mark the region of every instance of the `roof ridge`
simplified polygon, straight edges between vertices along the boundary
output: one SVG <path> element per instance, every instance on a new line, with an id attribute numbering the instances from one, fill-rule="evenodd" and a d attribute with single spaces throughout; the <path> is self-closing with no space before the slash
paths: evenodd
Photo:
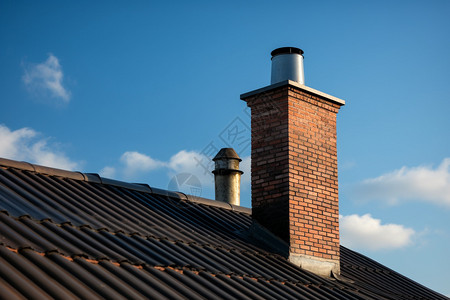
<path id="1" fill-rule="evenodd" d="M 39 173 L 47 175 L 67 178 L 82 181 L 110 185 L 134 190 L 142 192 L 175 198 L 182 200 L 226 209 L 248 214 L 252 213 L 251 208 L 244 207 L 217 201 L 180 192 L 171 191 L 158 188 L 152 187 L 144 183 L 133 183 L 112 179 L 102 177 L 96 173 L 84 173 L 77 171 L 71 171 L 29 163 L 24 161 L 19 161 L 3 158 L 0 157 L 0 166 L 12 168 Z"/>

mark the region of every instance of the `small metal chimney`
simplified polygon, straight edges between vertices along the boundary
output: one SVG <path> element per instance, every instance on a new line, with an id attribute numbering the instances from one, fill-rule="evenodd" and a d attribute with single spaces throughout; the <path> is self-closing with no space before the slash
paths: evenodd
<path id="1" fill-rule="evenodd" d="M 304 53 L 301 49 L 293 47 L 284 47 L 276 49 L 271 52 L 272 58 L 271 84 L 273 84 L 287 80 L 295 81 L 303 85 L 305 84 L 304 78 L 303 57 L 303 53 Z"/>
<path id="2" fill-rule="evenodd" d="M 235 205 L 240 205 L 240 179 L 243 172 L 239 170 L 239 162 L 242 161 L 233 148 L 222 148 L 213 159 L 215 163 L 215 169 L 213 172 L 215 179 L 215 197 L 217 201 L 220 201 Z"/>

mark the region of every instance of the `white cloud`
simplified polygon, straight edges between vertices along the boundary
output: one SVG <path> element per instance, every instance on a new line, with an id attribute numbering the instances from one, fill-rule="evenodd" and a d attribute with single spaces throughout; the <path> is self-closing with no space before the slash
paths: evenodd
<path id="1" fill-rule="evenodd" d="M 36 135 L 35 131 L 29 128 L 24 128 L 13 131 L 10 131 L 10 129 L 4 125 L 0 125 L 0 156 L 2 157 L 19 160 L 19 159 L 23 159 L 27 156 L 28 152 L 27 150 L 23 151 L 19 151 L 25 148 L 28 141 Z"/>
<path id="2" fill-rule="evenodd" d="M 191 151 L 181 150 L 176 154 L 171 157 L 167 165 L 172 172 L 181 173 L 190 173 L 196 175 L 198 178 L 203 179 L 204 182 L 213 183 L 213 176 L 212 172 L 214 168 L 214 163 L 211 157 L 208 157 L 200 153 L 195 151 Z M 244 173 L 241 180 L 241 185 L 245 184 L 250 182 L 250 156 L 242 157 L 242 161 L 240 164 L 240 168 Z"/>
<path id="3" fill-rule="evenodd" d="M 201 160 L 206 158 L 201 154 L 197 152 L 193 151 L 190 151 L 182 150 L 177 153 L 171 157 L 167 165 L 171 169 L 176 172 L 184 172 L 189 170 L 193 170 L 198 167 L 199 162 L 203 162 Z"/>
<path id="4" fill-rule="evenodd" d="M 450 208 L 450 158 L 445 158 L 439 166 L 434 169 L 429 166 L 422 166 L 410 168 L 405 167 L 380 176 L 379 177 L 365 180 L 354 187 L 353 192 L 355 197 L 360 200 L 379 200 L 386 201 L 391 204 L 396 204 L 401 201 L 415 200 L 418 201 L 429 202 Z"/>
<path id="5" fill-rule="evenodd" d="M 386 250 L 400 248 L 410 245 L 416 233 L 413 229 L 404 227 L 403 225 L 393 224 L 381 224 L 381 220 L 373 218 L 369 213 L 362 216 L 354 214 L 353 215 L 345 216 L 340 215 L 340 229 L 341 243 L 346 246 L 353 249 L 378 250 Z"/>
<path id="6" fill-rule="evenodd" d="M 70 160 L 64 153 L 54 150 L 52 150 L 48 144 L 48 138 L 39 138 L 40 135 L 34 130 L 30 128 L 24 128 L 12 131 L 4 125 L 0 125 L 0 157 L 2 157 L 17 160 L 22 160 L 41 165 L 69 170 L 73 170 L 79 167 L 77 163 Z M 54 144 L 53 147 L 57 147 Z"/>
<path id="7" fill-rule="evenodd" d="M 203 186 L 209 186 L 214 183 L 213 179 L 214 179 L 212 172 L 214 168 L 214 164 L 210 158 L 200 153 L 195 151 L 190 151 L 182 150 L 177 153 L 171 157 L 167 165 L 170 177 L 180 173 L 187 173 L 192 174 L 199 179 Z"/>
<path id="8" fill-rule="evenodd" d="M 37 64 L 31 64 L 25 67 L 25 73 L 22 78 L 23 81 L 30 92 L 38 96 L 47 95 L 51 97 L 60 99 L 67 103 L 70 99 L 70 92 L 63 85 L 63 79 L 64 75 L 61 66 L 57 57 L 51 54 L 50 53 L 48 58 L 45 62 Z"/>
<path id="9" fill-rule="evenodd" d="M 121 156 L 120 161 L 125 164 L 124 172 L 126 177 L 131 177 L 139 173 L 147 172 L 158 168 L 164 166 L 164 163 L 159 161 L 155 160 L 149 156 L 135 151 L 127 151 Z"/>
<path id="10" fill-rule="evenodd" d="M 241 178 L 241 187 L 247 186 L 250 187 L 251 181 L 251 156 L 241 157 L 242 160 L 240 164 L 240 168 L 244 173 Z"/>
<path id="11" fill-rule="evenodd" d="M 145 154 L 135 151 L 128 151 L 122 154 L 120 161 L 123 165 L 117 167 L 107 166 L 100 171 L 101 176 L 112 178 L 116 176 L 128 180 L 132 178 L 136 180 L 136 177 L 144 175 L 153 171 L 159 171 L 163 170 L 170 179 L 179 174 L 190 174 L 200 181 L 201 185 L 205 188 L 210 188 L 214 186 L 214 176 L 212 172 L 214 168 L 214 163 L 211 157 L 208 157 L 196 151 L 181 150 L 172 156 L 166 161 L 161 161 L 153 158 Z M 241 180 L 241 186 L 250 185 L 250 156 L 242 158 L 240 167 L 244 174 Z"/>
<path id="12" fill-rule="evenodd" d="M 107 166 L 100 170 L 99 175 L 106 178 L 114 178 L 116 173 L 116 169 L 113 167 Z"/>

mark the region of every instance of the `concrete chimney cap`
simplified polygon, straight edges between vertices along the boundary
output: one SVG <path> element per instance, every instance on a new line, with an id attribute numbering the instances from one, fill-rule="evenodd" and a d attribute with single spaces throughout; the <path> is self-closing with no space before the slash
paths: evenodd
<path id="1" fill-rule="evenodd" d="M 285 54 L 298 54 L 303 56 L 304 52 L 304 51 L 298 48 L 294 47 L 281 47 L 283 48 L 278 48 L 272 51 L 271 54 L 272 58 L 278 55 Z"/>
<path id="2" fill-rule="evenodd" d="M 231 159 L 235 159 L 239 161 L 242 161 L 238 155 L 233 148 L 222 148 L 213 159 L 213 161 L 226 158 Z"/>

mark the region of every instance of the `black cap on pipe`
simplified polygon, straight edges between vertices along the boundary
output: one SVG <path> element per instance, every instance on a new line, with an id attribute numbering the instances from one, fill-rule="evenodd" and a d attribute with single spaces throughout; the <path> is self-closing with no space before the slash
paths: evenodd
<path id="1" fill-rule="evenodd" d="M 283 54 L 298 54 L 303 55 L 304 51 L 298 48 L 294 47 L 281 47 L 283 48 L 278 48 L 272 51 L 271 54 L 272 58 L 275 56 Z"/>

